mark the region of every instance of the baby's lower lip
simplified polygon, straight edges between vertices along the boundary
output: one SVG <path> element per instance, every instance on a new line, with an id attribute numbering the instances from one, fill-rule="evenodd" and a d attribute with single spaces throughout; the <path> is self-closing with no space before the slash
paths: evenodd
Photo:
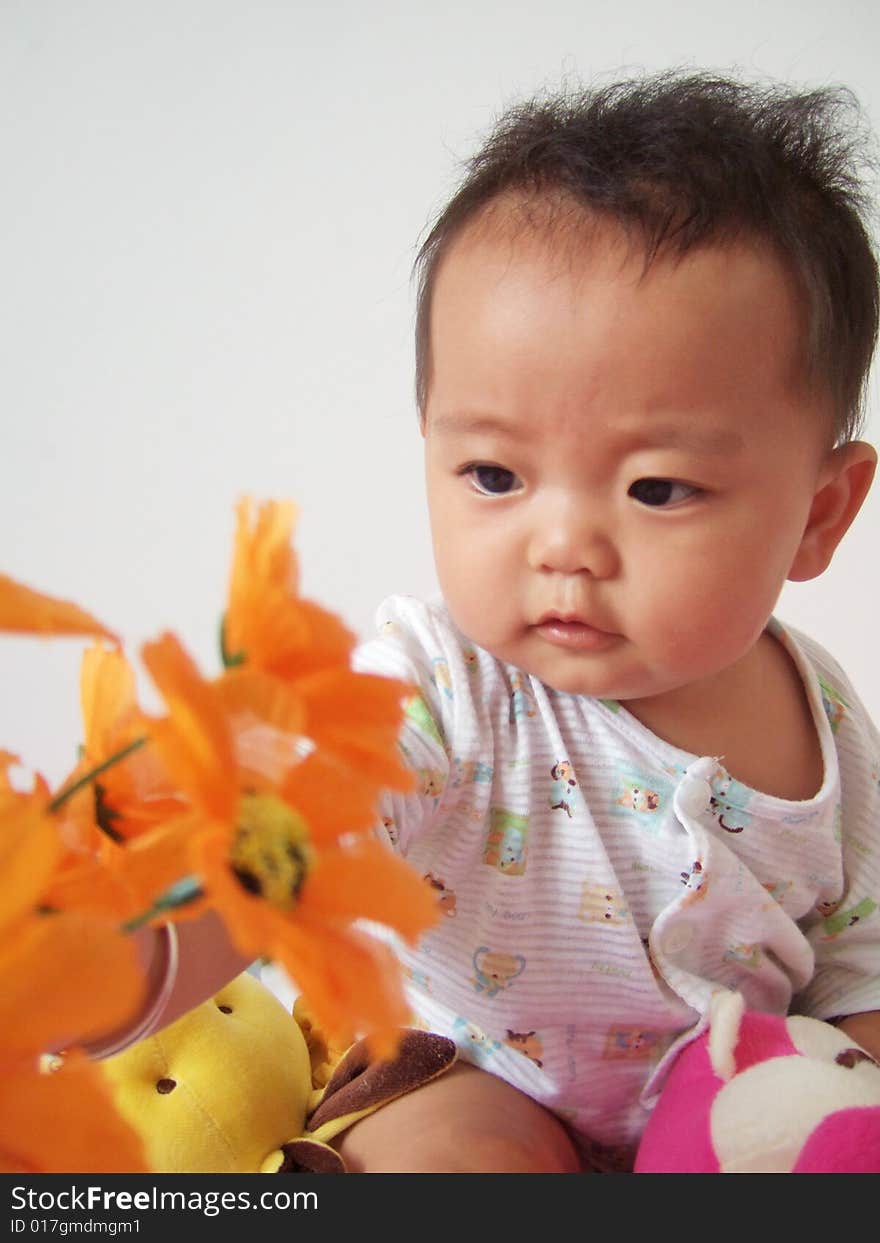
<path id="1" fill-rule="evenodd" d="M 582 622 L 550 619 L 537 625 L 536 630 L 545 640 L 559 646 L 580 651 L 597 651 L 605 649 L 618 639 L 618 635 L 600 630 Z"/>

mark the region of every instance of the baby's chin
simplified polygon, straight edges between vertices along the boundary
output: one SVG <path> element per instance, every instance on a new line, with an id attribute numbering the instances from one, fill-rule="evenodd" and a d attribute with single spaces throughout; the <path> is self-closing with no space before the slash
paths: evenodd
<path id="1" fill-rule="evenodd" d="M 638 703 L 661 698 L 681 685 L 682 679 L 638 667 L 621 668 L 619 661 L 616 668 L 610 661 L 606 664 L 600 659 L 586 659 L 566 658 L 518 660 L 513 656 L 501 659 L 534 677 L 551 690 L 569 695 L 621 703 L 625 707 L 628 702 Z"/>
<path id="2" fill-rule="evenodd" d="M 619 670 L 604 668 L 601 660 L 575 657 L 570 655 L 561 658 L 555 653 L 552 658 L 535 658 L 534 654 L 511 647 L 493 652 L 497 659 L 535 678 L 551 690 L 565 694 L 590 698 L 618 701 L 642 698 L 654 692 L 654 681 L 649 677 L 621 676 Z"/>
<path id="3" fill-rule="evenodd" d="M 571 650 L 556 645 L 539 636 L 532 626 L 514 636 L 491 633 L 480 618 L 457 618 L 453 608 L 447 605 L 457 627 L 468 640 L 503 663 L 535 678 L 551 690 L 570 695 L 619 702 L 647 700 L 680 686 L 685 679 L 680 674 L 646 665 L 633 644 L 623 635 L 616 636 L 608 650 L 587 652 Z M 474 625 L 467 627 L 467 620 L 472 620 Z"/>
<path id="4" fill-rule="evenodd" d="M 637 699 L 643 697 L 637 692 L 633 692 L 627 684 L 622 685 L 616 681 L 598 678 L 584 678 L 583 676 L 559 677 L 542 676 L 540 672 L 536 671 L 531 675 L 536 677 L 551 690 L 569 695 L 623 703 L 628 699 Z"/>

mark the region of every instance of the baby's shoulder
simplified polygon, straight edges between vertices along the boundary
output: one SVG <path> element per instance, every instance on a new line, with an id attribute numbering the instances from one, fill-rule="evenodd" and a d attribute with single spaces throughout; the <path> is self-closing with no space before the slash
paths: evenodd
<path id="1" fill-rule="evenodd" d="M 490 739 L 501 729 L 507 743 L 522 723 L 531 723 L 538 715 L 534 705 L 542 690 L 533 679 L 502 662 L 468 639 L 457 627 L 443 603 L 399 595 L 387 598 L 376 612 L 377 636 L 361 645 L 355 653 L 355 667 L 361 671 L 393 676 L 412 685 L 446 738 L 465 736 Z"/>
<path id="2" fill-rule="evenodd" d="M 777 623 L 780 635 L 792 651 L 808 681 L 813 679 L 821 698 L 823 707 L 838 743 L 841 736 L 859 735 L 875 749 L 880 739 L 875 725 L 844 668 L 826 648 L 811 636 L 793 627 Z"/>
<path id="3" fill-rule="evenodd" d="M 383 601 L 375 615 L 376 636 L 362 643 L 355 651 L 354 661 L 357 668 L 380 672 L 391 671 L 396 676 L 408 676 L 411 681 L 414 674 L 428 673 L 429 679 L 442 661 L 455 667 L 477 663 L 477 651 L 454 625 L 445 606 L 439 601 L 424 601 L 407 595 L 394 595 Z"/>
<path id="4" fill-rule="evenodd" d="M 499 663 L 475 646 L 458 630 L 442 602 L 424 601 L 409 596 L 395 595 L 383 601 L 376 613 L 376 636 L 360 645 L 354 653 L 353 666 L 359 671 L 394 677 L 409 684 L 423 701 L 445 735 L 452 718 L 472 709 L 474 704 L 485 698 L 493 681 L 499 678 Z"/>

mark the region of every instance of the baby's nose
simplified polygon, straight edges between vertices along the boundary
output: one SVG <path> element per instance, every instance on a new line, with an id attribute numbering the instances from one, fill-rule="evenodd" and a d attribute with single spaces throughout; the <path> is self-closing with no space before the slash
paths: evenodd
<path id="1" fill-rule="evenodd" d="M 529 561 L 532 569 L 565 574 L 586 573 L 597 578 L 611 578 L 618 572 L 619 558 L 613 539 L 600 521 L 584 507 L 571 504 L 561 504 L 543 514 L 532 534 L 529 551 Z"/>

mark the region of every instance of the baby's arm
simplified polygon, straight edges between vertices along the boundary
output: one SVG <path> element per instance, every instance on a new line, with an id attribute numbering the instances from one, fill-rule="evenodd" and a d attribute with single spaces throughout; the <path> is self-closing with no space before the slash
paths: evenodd
<path id="1" fill-rule="evenodd" d="M 124 1027 L 88 1042 L 86 1048 L 93 1058 L 108 1056 L 162 1028 L 207 999 L 250 965 L 231 942 L 219 917 L 209 910 L 204 916 L 173 925 L 170 932 L 165 928 L 145 928 L 134 934 L 133 940 L 146 980 L 144 997 L 139 1010 Z"/>
<path id="2" fill-rule="evenodd" d="M 250 965 L 252 959 L 245 959 L 232 943 L 222 922 L 215 912 L 209 911 L 198 919 L 175 924 L 178 941 L 178 966 L 173 986 L 157 1026 L 163 1027 L 211 996 Z"/>
<path id="3" fill-rule="evenodd" d="M 460 1061 L 449 1072 L 387 1104 L 354 1124 L 335 1143 L 351 1173 L 577 1173 L 582 1170 L 573 1144 L 561 1123 L 539 1104 L 496 1076 Z"/>
<path id="4" fill-rule="evenodd" d="M 869 1011 L 832 1021 L 876 1060 L 880 1063 L 880 1011 Z"/>

